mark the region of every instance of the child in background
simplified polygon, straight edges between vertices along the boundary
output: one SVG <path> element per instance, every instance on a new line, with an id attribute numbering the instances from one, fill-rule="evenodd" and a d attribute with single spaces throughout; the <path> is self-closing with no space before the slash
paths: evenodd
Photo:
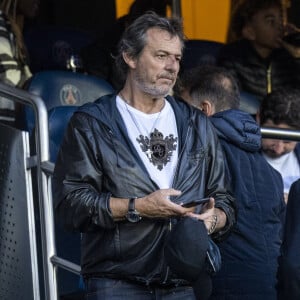
<path id="1" fill-rule="evenodd" d="M 231 28 L 236 36 L 237 40 L 226 45 L 221 49 L 218 64 L 230 70 L 237 80 L 241 91 L 249 92 L 260 100 L 266 95 L 279 87 L 286 86 L 297 86 L 300 82 L 300 48 L 282 40 L 285 29 L 283 24 L 281 0 L 242 0 L 233 14 Z M 288 30 L 297 31 L 296 27 L 290 26 Z"/>

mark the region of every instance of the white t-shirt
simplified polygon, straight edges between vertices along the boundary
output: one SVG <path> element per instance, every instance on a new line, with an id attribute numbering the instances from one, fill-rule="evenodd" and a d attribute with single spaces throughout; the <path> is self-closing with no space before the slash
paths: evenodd
<path id="1" fill-rule="evenodd" d="M 168 101 L 165 100 L 165 104 L 160 112 L 152 114 L 147 114 L 140 111 L 127 104 L 117 95 L 117 107 L 122 117 L 127 129 L 128 135 L 144 164 L 152 180 L 161 188 L 171 188 L 178 157 L 178 136 L 175 116 L 172 108 Z"/>
<path id="2" fill-rule="evenodd" d="M 300 178 L 300 168 L 298 160 L 294 152 L 293 151 L 291 152 L 283 155 L 277 158 L 271 158 L 265 155 L 264 155 L 267 161 L 282 175 L 284 186 L 284 193 L 288 193 L 290 189 L 291 184 L 295 181 Z"/>

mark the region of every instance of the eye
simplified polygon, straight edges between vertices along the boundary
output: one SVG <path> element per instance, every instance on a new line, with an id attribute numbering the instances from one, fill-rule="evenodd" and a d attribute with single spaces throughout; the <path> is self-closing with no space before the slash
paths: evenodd
<path id="1" fill-rule="evenodd" d="M 161 59 L 162 60 L 166 58 L 166 55 L 164 54 L 159 54 L 157 55 L 158 59 Z"/>

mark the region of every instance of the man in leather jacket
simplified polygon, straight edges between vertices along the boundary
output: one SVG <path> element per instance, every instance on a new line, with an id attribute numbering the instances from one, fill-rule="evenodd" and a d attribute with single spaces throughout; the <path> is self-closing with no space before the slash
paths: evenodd
<path id="1" fill-rule="evenodd" d="M 175 83 L 182 54 L 184 41 L 181 22 L 176 19 L 166 19 L 151 12 L 138 18 L 125 32 L 120 42 L 116 64 L 125 75 L 124 86 L 117 94 L 102 97 L 94 103 L 85 104 L 71 118 L 56 164 L 53 179 L 53 185 L 56 213 L 67 229 L 82 232 L 82 274 L 85 279 L 88 299 L 195 299 L 191 283 L 171 271 L 164 258 L 164 245 L 175 221 L 181 217 L 197 219 L 206 226 L 208 233 L 216 240 L 222 240 L 229 232 L 235 222 L 235 211 L 234 200 L 227 190 L 224 162 L 222 151 L 212 125 L 205 115 L 183 102 L 177 101 L 168 95 Z M 210 197 L 208 204 L 185 208 L 184 204 L 204 197 Z"/>

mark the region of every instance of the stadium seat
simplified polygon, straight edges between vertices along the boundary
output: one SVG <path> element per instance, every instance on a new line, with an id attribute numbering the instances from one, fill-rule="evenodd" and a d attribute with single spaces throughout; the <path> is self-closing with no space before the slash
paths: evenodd
<path id="1" fill-rule="evenodd" d="M 60 106 L 52 108 L 48 112 L 49 137 L 50 160 L 55 163 L 60 146 L 61 142 L 62 142 L 67 125 L 68 122 L 71 117 L 78 107 L 76 106 Z"/>
<path id="2" fill-rule="evenodd" d="M 46 105 L 47 111 L 54 107 L 63 106 L 79 106 L 85 103 L 94 101 L 100 97 L 107 94 L 113 93 L 114 91 L 113 87 L 106 81 L 98 77 L 69 71 L 51 70 L 53 71 L 42 71 L 34 74 L 30 81 L 29 80 L 24 88 L 31 93 L 41 97 Z M 34 114 L 32 108 L 25 108 L 25 126 L 30 133 L 31 133 L 34 127 Z"/>

